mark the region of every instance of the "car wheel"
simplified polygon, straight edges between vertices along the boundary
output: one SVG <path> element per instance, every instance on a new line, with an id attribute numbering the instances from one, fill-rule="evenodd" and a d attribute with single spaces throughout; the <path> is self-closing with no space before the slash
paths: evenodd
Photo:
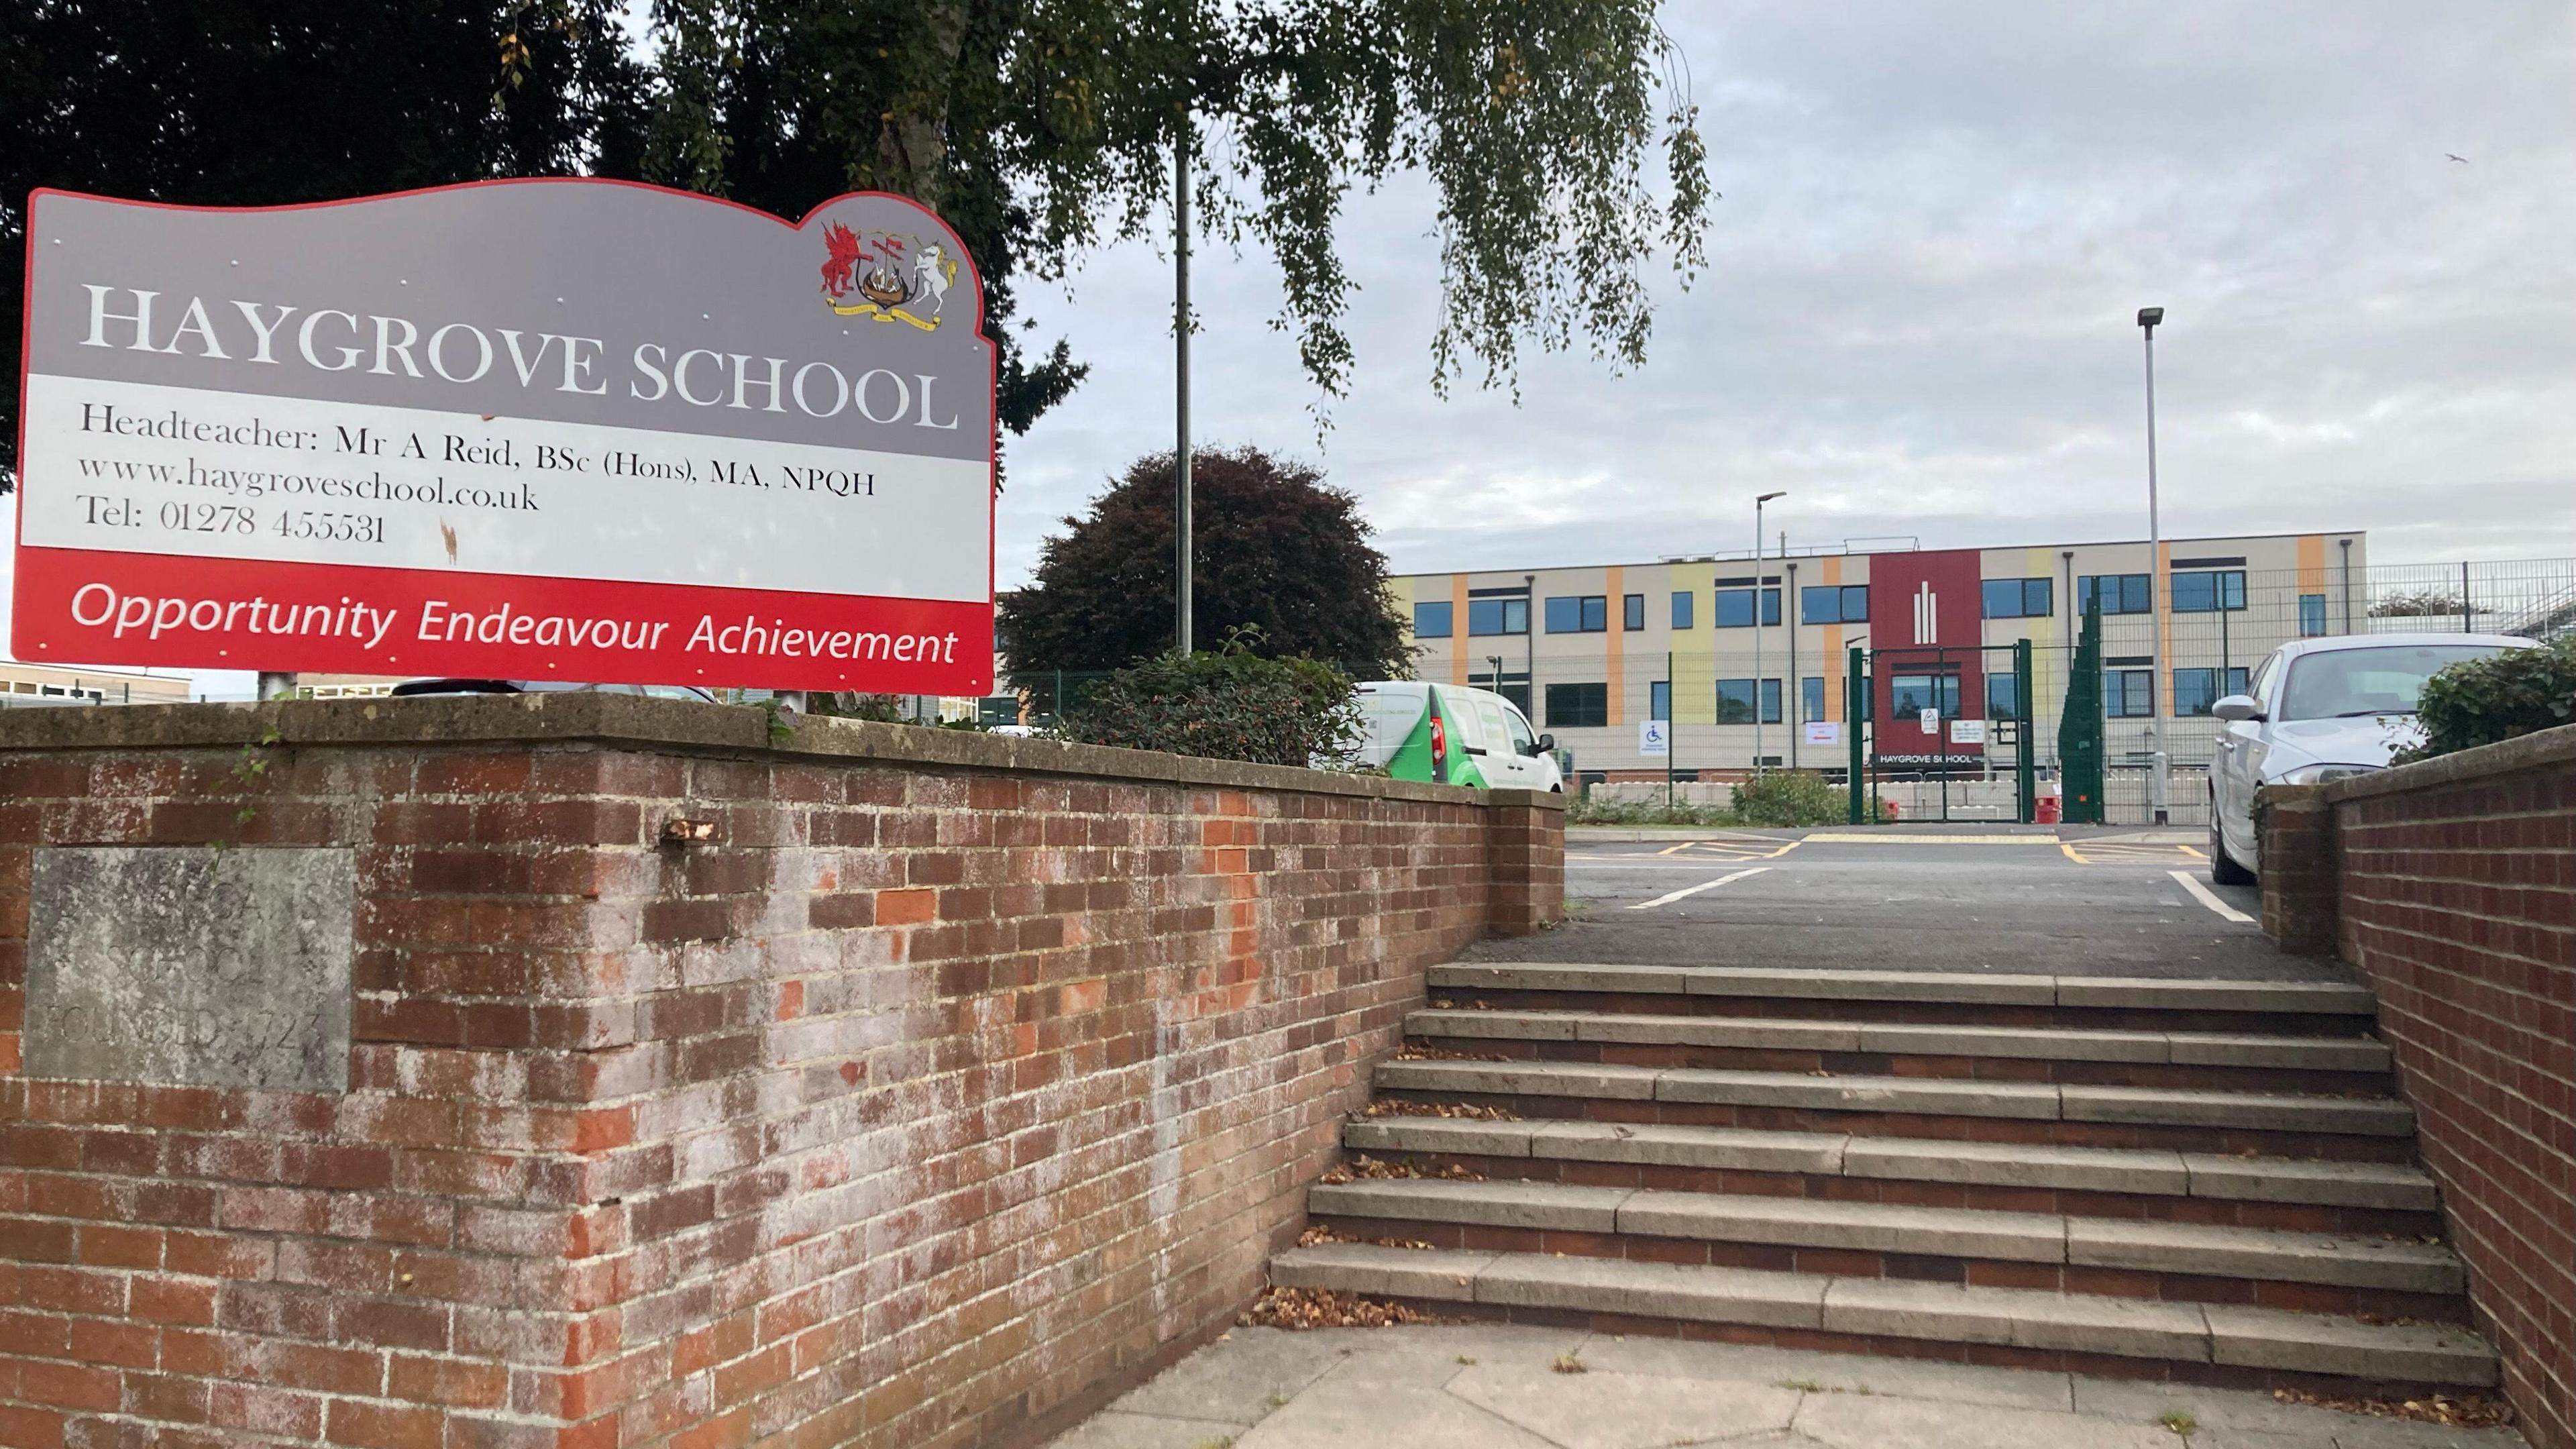
<path id="1" fill-rule="evenodd" d="M 2211 814 L 2209 846 L 2210 875 L 2215 884 L 2240 886 L 2256 884 L 2256 875 L 2233 860 L 2226 847 L 2217 809 L 2213 799 Z"/>

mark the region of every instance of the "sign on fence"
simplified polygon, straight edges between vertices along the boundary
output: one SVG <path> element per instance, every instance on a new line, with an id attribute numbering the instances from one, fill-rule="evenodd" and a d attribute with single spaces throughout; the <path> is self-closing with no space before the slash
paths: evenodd
<path id="1" fill-rule="evenodd" d="M 995 347 L 980 334 L 980 283 L 957 235 L 917 203 L 884 194 L 844 195 L 795 224 L 723 201 L 621 182 L 552 179 L 482 183 L 326 204 L 250 210 L 179 208 L 40 190 L 31 200 L 13 650 L 21 660 L 966 694 L 991 689 Z"/>
<path id="2" fill-rule="evenodd" d="M 1812 746 L 1834 746 L 1841 744 L 1841 724 L 1834 721 L 1807 721 L 1804 726 L 1804 742 Z"/>
<path id="3" fill-rule="evenodd" d="M 1668 757 L 1671 752 L 1670 727 L 1669 722 L 1658 720 L 1648 720 L 1639 722 L 1638 733 L 1638 752 L 1640 756 L 1655 757 Z"/>

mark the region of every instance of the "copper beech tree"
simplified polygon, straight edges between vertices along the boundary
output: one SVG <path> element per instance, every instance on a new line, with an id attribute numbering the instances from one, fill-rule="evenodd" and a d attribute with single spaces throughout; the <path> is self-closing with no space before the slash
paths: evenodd
<path id="1" fill-rule="evenodd" d="M 1327 486 L 1316 469 L 1247 447 L 1229 452 L 1194 450 L 1194 609 L 1201 639 L 1213 642 L 1237 631 L 1253 653 L 1272 658 L 1307 657 L 1336 664 L 1356 679 L 1400 674 L 1408 661 L 1403 627 L 1387 592 L 1387 560 L 1369 542 L 1370 530 L 1350 494 Z M 1171 650 L 1173 633 L 1173 454 L 1141 457 L 1080 517 L 1063 519 L 1064 534 L 1044 542 L 1034 584 L 999 599 L 997 622 L 1002 651 L 1015 670 L 1107 671 Z"/>

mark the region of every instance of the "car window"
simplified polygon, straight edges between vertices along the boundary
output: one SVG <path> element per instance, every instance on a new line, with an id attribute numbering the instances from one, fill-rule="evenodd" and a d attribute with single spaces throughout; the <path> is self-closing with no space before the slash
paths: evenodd
<path id="1" fill-rule="evenodd" d="M 1505 711 L 1498 701 L 1480 698 L 1479 703 L 1481 744 L 1488 750 L 1507 748 L 1509 733 L 1503 718 Z"/>
<path id="2" fill-rule="evenodd" d="M 2264 700 L 2267 688 L 2273 676 L 2280 659 L 2279 652 L 2266 657 L 2256 669 L 2247 686 L 2246 693 L 2259 703 Z"/>
<path id="3" fill-rule="evenodd" d="M 2292 665 L 2275 719 L 2289 721 L 2415 712 L 2423 684 L 2437 671 L 2456 662 L 2488 658 L 2504 652 L 2502 645 L 2393 645 L 2322 651 L 2305 654 Z"/>
<path id="4" fill-rule="evenodd" d="M 1535 738 L 1526 722 L 1517 710 L 1506 707 L 1502 712 L 1511 739 L 1517 752 L 1525 755 L 1535 752 Z"/>

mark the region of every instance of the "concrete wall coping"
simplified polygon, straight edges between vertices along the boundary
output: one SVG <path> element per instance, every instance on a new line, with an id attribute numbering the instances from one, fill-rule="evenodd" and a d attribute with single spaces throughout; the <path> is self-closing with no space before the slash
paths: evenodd
<path id="1" fill-rule="evenodd" d="M 277 745 L 423 745 L 436 746 L 594 744 L 658 751 L 749 753 L 802 760 L 909 764 L 1140 782 L 1464 804 L 1563 809 L 1563 795 L 1525 790 L 1477 790 L 1356 774 L 1202 758 L 1004 735 L 817 717 L 773 719 L 766 709 L 624 695 L 565 693 L 79 707 L 0 711 L 0 753 L 96 749 L 237 748 L 275 731 Z"/>
<path id="2" fill-rule="evenodd" d="M 2321 787 L 2330 804 L 2465 782 L 2498 775 L 2576 762 L 2576 724 L 2542 731 L 2408 765 L 2332 782 Z"/>

